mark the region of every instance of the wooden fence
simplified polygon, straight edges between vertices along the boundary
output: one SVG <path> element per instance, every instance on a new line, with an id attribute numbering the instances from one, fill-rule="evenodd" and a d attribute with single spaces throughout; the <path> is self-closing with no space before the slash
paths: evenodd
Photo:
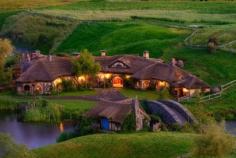
<path id="1" fill-rule="evenodd" d="M 222 96 L 222 92 L 223 93 L 228 89 L 233 86 L 236 85 L 236 80 L 232 80 L 234 81 L 231 81 L 225 84 L 220 86 L 221 91 L 213 94 L 210 94 L 206 96 L 201 97 L 197 99 L 198 98 L 188 97 L 184 97 L 178 98 L 178 102 L 186 101 L 190 101 L 197 100 L 200 102 L 204 102 L 219 98 Z"/>

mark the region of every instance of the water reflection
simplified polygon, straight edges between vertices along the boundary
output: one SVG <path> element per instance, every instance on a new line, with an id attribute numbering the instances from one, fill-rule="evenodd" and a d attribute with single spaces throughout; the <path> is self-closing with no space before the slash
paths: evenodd
<path id="1" fill-rule="evenodd" d="M 236 136 L 236 121 L 226 121 L 225 125 L 226 131 L 227 131 L 231 134 L 235 136 Z"/>
<path id="2" fill-rule="evenodd" d="M 42 124 L 26 123 L 18 122 L 15 114 L 1 114 L 0 112 L 0 132 L 4 133 L 8 133 L 14 139 L 16 143 L 23 144 L 27 145 L 29 149 L 36 148 L 50 144 L 56 143 L 56 139 L 60 134 L 60 133 L 64 131 L 68 131 L 73 129 L 73 127 L 71 123 L 60 123 L 59 125 L 47 124 Z"/>

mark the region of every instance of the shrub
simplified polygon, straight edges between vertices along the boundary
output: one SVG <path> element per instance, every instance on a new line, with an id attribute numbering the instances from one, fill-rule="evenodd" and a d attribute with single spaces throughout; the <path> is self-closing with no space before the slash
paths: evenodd
<path id="1" fill-rule="evenodd" d="M 97 130 L 97 129 L 92 126 L 95 120 L 94 120 L 90 118 L 84 117 L 82 116 L 80 119 L 80 121 L 79 126 L 74 130 L 78 131 L 80 136 L 91 134 L 95 133 Z"/>
<path id="2" fill-rule="evenodd" d="M 62 87 L 63 91 L 68 92 L 68 91 L 72 91 L 76 90 L 76 87 L 72 80 L 62 80 Z"/>
<path id="3" fill-rule="evenodd" d="M 234 140 L 229 134 L 225 133 L 224 129 L 225 128 L 221 126 L 216 124 L 213 124 L 206 126 L 203 131 L 202 135 L 198 137 L 195 141 L 195 145 L 192 153 L 194 157 L 224 157 L 228 154 L 232 152 L 234 147 Z"/>
<path id="4" fill-rule="evenodd" d="M 73 131 L 71 132 L 65 132 L 61 133 L 59 137 L 57 138 L 57 142 L 61 142 L 74 138 L 79 136 L 79 134 L 77 132 Z"/>
<path id="5" fill-rule="evenodd" d="M 136 123 L 135 116 L 133 113 L 131 114 L 128 116 L 127 116 L 122 125 L 122 131 L 134 131 L 136 128 Z"/>
<path id="6" fill-rule="evenodd" d="M 23 115 L 23 120 L 27 122 L 59 122 L 61 121 L 62 113 L 63 110 L 61 105 L 55 104 L 49 104 L 46 100 L 42 100 L 40 99 L 36 101 L 35 104 L 35 106 L 31 106 Z M 30 103 L 33 104 L 34 104 L 34 103 Z"/>

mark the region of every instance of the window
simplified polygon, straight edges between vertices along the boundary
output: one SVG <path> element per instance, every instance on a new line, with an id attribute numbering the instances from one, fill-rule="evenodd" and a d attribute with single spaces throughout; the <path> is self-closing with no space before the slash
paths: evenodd
<path id="1" fill-rule="evenodd" d="M 24 87 L 24 91 L 29 92 L 30 90 L 30 86 L 29 85 L 25 85 Z"/>
<path id="2" fill-rule="evenodd" d="M 128 68 L 128 66 L 121 62 L 115 62 L 114 65 L 113 63 L 111 67 L 114 68 Z"/>

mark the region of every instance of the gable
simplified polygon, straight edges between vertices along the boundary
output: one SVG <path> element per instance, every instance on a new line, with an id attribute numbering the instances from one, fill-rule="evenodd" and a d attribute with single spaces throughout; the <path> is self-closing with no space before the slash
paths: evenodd
<path id="1" fill-rule="evenodd" d="M 109 66 L 112 68 L 121 68 L 125 69 L 129 68 L 126 64 L 120 61 L 117 61 L 113 63 Z"/>

